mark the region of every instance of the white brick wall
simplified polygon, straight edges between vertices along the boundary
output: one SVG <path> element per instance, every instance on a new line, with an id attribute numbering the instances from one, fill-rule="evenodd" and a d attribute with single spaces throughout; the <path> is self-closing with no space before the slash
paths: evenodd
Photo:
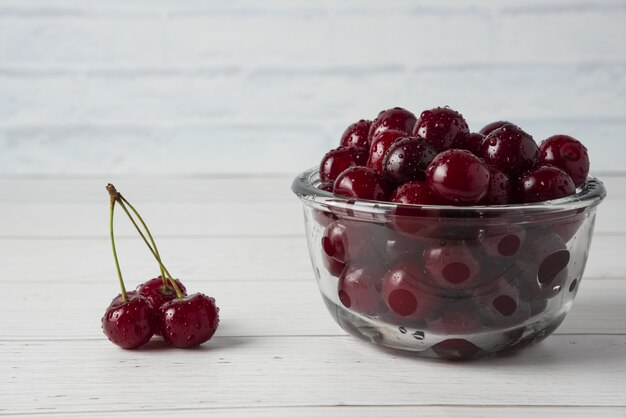
<path id="1" fill-rule="evenodd" d="M 556 1 L 525 0 L 437 1 L 318 0 L 314 2 L 294 1 L 110 0 L 106 2 L 75 0 L 0 0 L 0 175 L 25 174 L 55 174 L 267 172 L 295 172 L 315 164 L 327 149 L 334 145 L 346 124 L 363 117 L 374 117 L 380 109 L 400 104 L 416 112 L 444 103 L 463 112 L 474 130 L 497 118 L 514 120 L 539 139 L 554 133 L 570 133 L 588 144 L 595 170 L 626 170 L 622 160 L 626 147 L 626 1 L 604 0 Z"/>

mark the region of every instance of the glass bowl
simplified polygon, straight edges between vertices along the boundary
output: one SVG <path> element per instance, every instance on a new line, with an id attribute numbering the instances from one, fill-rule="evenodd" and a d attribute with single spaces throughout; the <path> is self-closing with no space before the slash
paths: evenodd
<path id="1" fill-rule="evenodd" d="M 350 334 L 375 344 L 412 353 L 418 356 L 462 360 L 509 352 L 535 344 L 551 334 L 560 324 L 569 310 L 580 285 L 589 252 L 597 206 L 607 194 L 603 184 L 591 176 L 574 196 L 533 204 L 464 207 L 423 205 L 406 205 L 342 197 L 316 188 L 320 183 L 318 169 L 311 169 L 297 176 L 292 184 L 292 190 L 303 202 L 306 234 L 314 273 L 325 304 L 336 322 Z"/>

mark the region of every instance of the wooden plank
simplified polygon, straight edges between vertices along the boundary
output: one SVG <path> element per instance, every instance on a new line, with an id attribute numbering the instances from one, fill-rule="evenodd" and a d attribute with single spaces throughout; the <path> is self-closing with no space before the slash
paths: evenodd
<path id="1" fill-rule="evenodd" d="M 249 188 L 255 190 L 248 194 L 248 188 L 231 187 L 246 182 L 242 180 L 197 180 L 189 185 L 183 180 L 166 182 L 167 190 L 172 190 L 172 197 L 156 185 L 138 181 L 130 187 L 129 197 L 136 192 L 142 199 L 131 199 L 144 216 L 156 235 L 163 236 L 275 236 L 303 234 L 304 229 L 301 205 L 289 189 L 290 181 L 284 178 L 253 181 Z M 78 237 L 107 236 L 108 203 L 106 195 L 102 189 L 103 182 L 88 188 L 83 183 L 84 194 L 72 192 L 72 181 L 51 181 L 54 186 L 46 190 L 46 181 L 31 183 L 26 187 L 15 186 L 19 181 L 3 180 L 9 190 L 6 197 L 0 198 L 0 237 Z M 610 194 L 600 208 L 596 223 L 596 234 L 626 234 L 626 218 L 622 213 L 626 203 L 626 196 L 621 196 L 621 191 L 614 195 Z M 126 222 L 118 222 L 119 234 L 133 234 L 132 227 Z M 617 178 L 615 190 L 621 190 L 620 185 L 626 186 L 626 178 Z M 205 184 L 207 192 L 202 191 Z M 43 200 L 35 196 L 44 196 Z"/>
<path id="2" fill-rule="evenodd" d="M 271 279 L 294 280 L 310 280 L 314 277 L 304 236 L 280 237 L 183 238 L 159 239 L 158 244 L 164 260 L 172 274 L 192 280 L 266 280 Z M 85 282 L 113 282 L 116 276 L 108 238 L 104 237 L 100 239 L 22 239 L 0 240 L 0 257 L 4 274 L 0 279 L 0 283 L 8 281 L 47 283 L 54 274 L 54 280 L 66 283 Z M 622 263 L 625 236 L 596 236 L 593 241 L 585 273 L 586 278 L 626 278 L 626 272 Z M 138 238 L 117 240 L 122 269 L 132 283 L 158 273 L 157 265 L 144 245 Z"/>
<path id="3" fill-rule="evenodd" d="M 40 342 L 0 342 L 0 373 L 3 377 L 1 414 L 9 414 L 54 411 L 58 414 L 83 411 L 139 411 L 145 408 L 165 410 L 175 408 L 277 407 L 325 405 L 379 406 L 394 405 L 483 405 L 608 406 L 622 408 L 626 406 L 623 390 L 626 384 L 626 336 L 553 336 L 537 346 L 513 356 L 470 363 L 450 363 L 401 357 L 382 351 L 349 337 L 240 337 L 220 338 L 199 349 L 183 351 L 156 345 L 141 351 L 125 351 L 112 346 L 106 341 Z"/>
<path id="4" fill-rule="evenodd" d="M 626 408 L 620 407 L 520 406 L 458 406 L 454 405 L 440 406 L 424 406 L 420 405 L 410 406 L 398 406 L 394 405 L 378 406 L 351 406 L 343 404 L 333 405 L 253 408 L 255 407 L 214 408 L 210 406 L 200 407 L 179 407 L 174 409 L 118 411 L 84 411 L 76 412 L 77 415 L 98 417 L 102 416 L 129 417 L 141 417 L 168 418 L 180 416 L 193 416 L 197 414 L 208 417 L 225 417 L 273 418 L 282 417 L 317 418 L 321 416 L 328 417 L 341 417 L 378 418 L 391 415 L 395 418 L 413 418 L 417 416 L 436 418 L 500 418 L 504 416 L 508 418 L 527 418 L 533 416 L 548 418 L 579 417 L 585 418 L 594 417 L 626 417 Z M 34 414 L 19 414 L 24 418 L 39 418 L 47 416 L 57 416 L 56 409 Z"/>
<path id="5" fill-rule="evenodd" d="M 123 176 L 103 177 L 0 177 L 0 190 L 4 190 L 0 198 L 0 203 L 53 203 L 62 197 L 65 201 L 73 203 L 100 203 L 106 199 L 105 185 L 109 182 L 114 183 L 131 201 L 139 204 L 177 202 L 185 203 L 196 202 L 274 202 L 278 200 L 287 201 L 294 197 L 290 189 L 291 183 L 296 174 L 259 174 L 191 176 L 133 177 Z M 626 175 L 599 175 L 607 189 L 609 197 L 617 199 L 626 198 Z"/>
<path id="6" fill-rule="evenodd" d="M 215 297 L 220 308 L 221 321 L 217 336 L 296 336 L 300 335 L 321 336 L 341 336 L 346 334 L 333 320 L 324 305 L 314 280 L 296 281 L 255 280 L 251 281 L 214 281 L 190 278 L 186 283 L 190 292 L 200 291 Z M 0 340 L 105 339 L 100 328 L 100 319 L 110 301 L 119 291 L 113 276 L 99 281 L 87 283 L 64 283 L 53 280 L 43 283 L 14 282 L 3 286 L 7 293 L 14 296 L 5 298 L 4 309 L 8 312 L 20 312 L 19 322 L 7 315 L 0 316 Z M 590 280 L 584 279 L 571 311 L 556 333 L 561 334 L 626 334 L 626 305 L 622 302 L 626 291 L 626 280 L 614 279 Z"/>

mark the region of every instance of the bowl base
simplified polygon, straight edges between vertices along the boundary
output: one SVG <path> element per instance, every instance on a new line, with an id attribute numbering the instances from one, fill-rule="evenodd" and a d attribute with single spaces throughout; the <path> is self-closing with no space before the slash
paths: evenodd
<path id="1" fill-rule="evenodd" d="M 336 303 L 322 294 L 323 300 L 334 319 L 345 331 L 362 340 L 409 356 L 453 360 L 467 360 L 493 356 L 504 356 L 515 352 L 520 349 L 534 345 L 543 340 L 558 328 L 572 303 L 565 304 L 560 310 L 549 315 L 543 315 L 530 319 L 524 323 L 512 327 L 455 335 L 442 335 L 431 332 L 424 326 L 394 325 L 354 313 L 342 305 Z"/>

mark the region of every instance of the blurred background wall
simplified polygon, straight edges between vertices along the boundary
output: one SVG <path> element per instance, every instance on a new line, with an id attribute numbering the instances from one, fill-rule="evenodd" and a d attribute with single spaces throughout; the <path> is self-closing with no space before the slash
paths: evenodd
<path id="1" fill-rule="evenodd" d="M 531 0 L 431 1 L 318 0 L 314 1 L 86 0 L 0 0 L 0 175 L 29 174 L 178 174 L 240 172 L 295 172 L 316 164 L 328 149 L 335 146 L 345 126 L 361 118 L 372 118 L 383 108 L 402 106 L 416 112 L 439 105 L 448 105 L 463 113 L 474 131 L 492 120 L 505 119 L 516 122 L 540 140 L 553 133 L 568 133 L 589 145 L 593 171 L 626 171 L 626 1 L 606 0 L 550 1 Z"/>

